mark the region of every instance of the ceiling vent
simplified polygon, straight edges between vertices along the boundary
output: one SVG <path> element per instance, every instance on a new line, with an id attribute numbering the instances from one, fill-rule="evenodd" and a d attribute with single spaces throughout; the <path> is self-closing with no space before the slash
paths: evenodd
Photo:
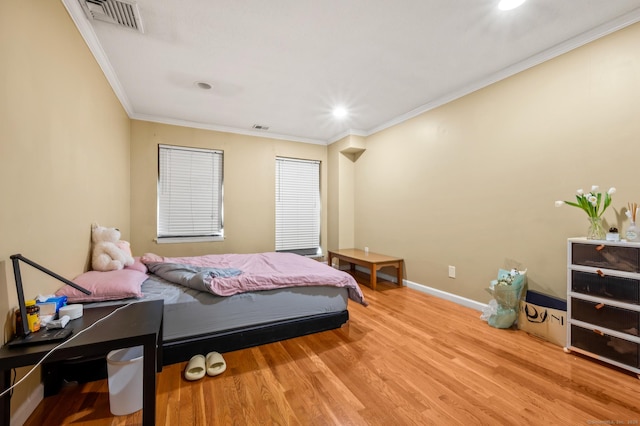
<path id="1" fill-rule="evenodd" d="M 111 23 L 143 33 L 142 22 L 137 4 L 131 1 L 117 0 L 79 0 L 81 6 L 89 19 L 98 20 Z"/>

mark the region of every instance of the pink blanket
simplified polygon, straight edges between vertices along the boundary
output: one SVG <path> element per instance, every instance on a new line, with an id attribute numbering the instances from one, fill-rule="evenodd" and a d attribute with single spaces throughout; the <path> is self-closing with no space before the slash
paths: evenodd
<path id="1" fill-rule="evenodd" d="M 142 256 L 141 261 L 146 264 L 155 263 L 172 263 L 185 264 L 203 267 L 226 269 L 234 268 L 243 271 L 239 276 L 220 278 L 212 277 L 207 286 L 212 293 L 222 296 L 229 296 L 238 293 L 298 286 L 312 286 L 323 285 L 348 288 L 349 298 L 365 306 L 369 305 L 364 299 L 362 292 L 354 278 L 346 272 L 335 269 L 315 260 L 291 253 L 271 253 L 206 255 L 193 257 L 164 257 L 149 253 Z"/>

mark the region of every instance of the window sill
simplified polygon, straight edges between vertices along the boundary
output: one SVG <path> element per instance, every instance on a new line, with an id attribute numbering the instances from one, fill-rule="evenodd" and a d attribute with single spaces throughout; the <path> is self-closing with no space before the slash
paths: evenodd
<path id="1" fill-rule="evenodd" d="M 156 238 L 155 241 L 158 244 L 187 243 L 212 242 L 217 242 L 224 241 L 224 236 L 209 236 L 197 237 L 168 237 Z"/>

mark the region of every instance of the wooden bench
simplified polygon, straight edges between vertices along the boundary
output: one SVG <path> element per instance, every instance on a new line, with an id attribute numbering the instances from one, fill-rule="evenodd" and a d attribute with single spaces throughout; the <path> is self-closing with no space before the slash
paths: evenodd
<path id="1" fill-rule="evenodd" d="M 328 263 L 331 267 L 333 258 L 339 259 L 349 263 L 351 271 L 355 271 L 355 265 L 363 266 L 370 270 L 370 284 L 372 289 L 376 290 L 377 277 L 376 275 L 377 271 L 386 266 L 394 266 L 397 270 L 397 284 L 403 287 L 403 259 L 356 249 L 341 249 L 337 250 L 328 250 Z"/>

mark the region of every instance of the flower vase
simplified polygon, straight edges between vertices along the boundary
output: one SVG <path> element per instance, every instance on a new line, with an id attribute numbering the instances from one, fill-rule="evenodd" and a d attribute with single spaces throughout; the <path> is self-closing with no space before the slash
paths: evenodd
<path id="1" fill-rule="evenodd" d="M 606 232 L 602 224 L 602 219 L 599 217 L 589 217 L 589 226 L 586 238 L 593 240 L 605 240 Z"/>

